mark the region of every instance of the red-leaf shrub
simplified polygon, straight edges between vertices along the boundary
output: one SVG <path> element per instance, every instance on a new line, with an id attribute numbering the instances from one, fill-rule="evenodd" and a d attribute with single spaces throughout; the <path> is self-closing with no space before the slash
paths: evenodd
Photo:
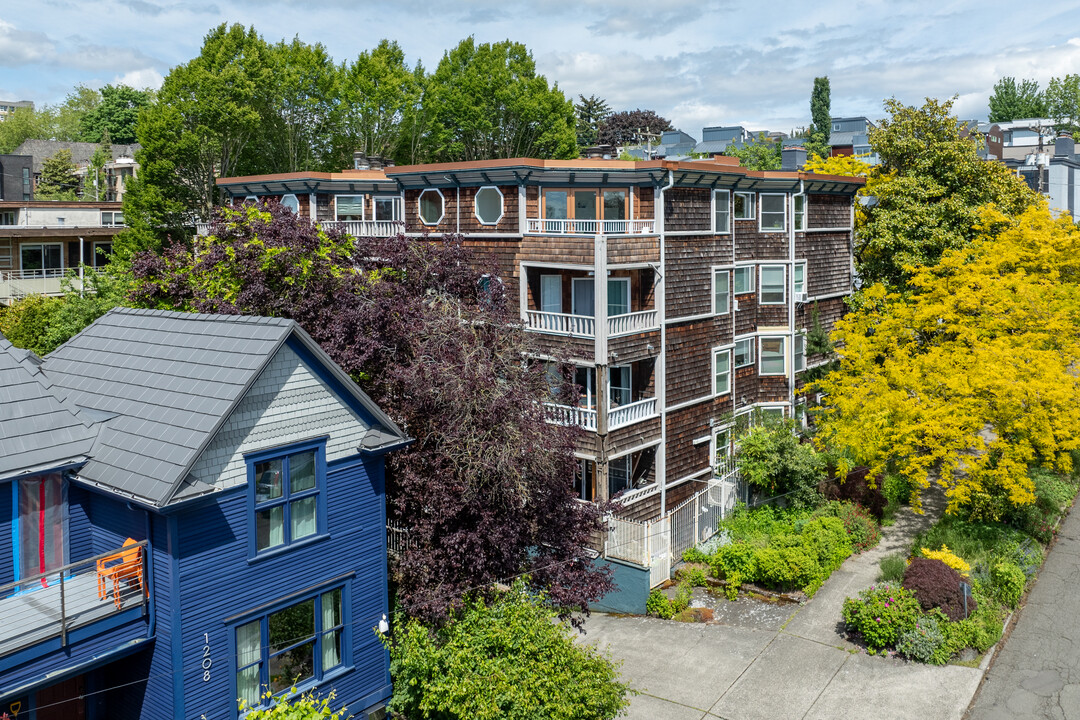
<path id="1" fill-rule="evenodd" d="M 888 502 L 882 491 L 885 477 L 879 476 L 873 479 L 875 487 L 870 487 L 870 480 L 867 467 L 858 467 L 851 470 L 842 481 L 837 477 L 836 468 L 829 467 L 829 477 L 819 485 L 819 489 L 827 500 L 849 501 L 867 509 L 876 520 L 881 520 Z"/>
<path id="2" fill-rule="evenodd" d="M 938 607 L 951 620 L 956 621 L 963 620 L 976 609 L 976 600 L 970 595 L 967 600 L 967 614 L 965 614 L 964 593 L 960 584 L 966 582 L 960 574 L 940 560 L 921 557 L 914 557 L 904 574 L 903 587 L 911 591 L 919 601 L 925 612 Z"/>

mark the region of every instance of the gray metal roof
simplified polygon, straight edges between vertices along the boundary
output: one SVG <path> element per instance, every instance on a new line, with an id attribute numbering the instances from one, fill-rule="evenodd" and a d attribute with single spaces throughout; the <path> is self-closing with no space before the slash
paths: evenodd
<path id="1" fill-rule="evenodd" d="M 300 340 L 363 406 L 386 432 L 404 440 L 404 435 L 293 320 L 282 319 L 115 308 L 48 356 L 43 363 L 48 376 L 79 406 L 115 415 L 103 423 L 89 460 L 79 473 L 79 478 L 158 507 L 176 500 L 179 489 L 190 498 L 194 479 L 188 476 L 199 455 L 284 342 L 292 335 Z"/>
<path id="2" fill-rule="evenodd" d="M 13 154 L 33 156 L 33 172 L 36 174 L 41 172 L 45 160 L 51 157 L 61 150 L 70 150 L 72 155 L 72 163 L 79 167 L 86 166 L 100 145 L 96 143 L 29 139 L 13 150 Z M 111 144 L 112 161 L 115 161 L 122 157 L 134 158 L 134 153 L 142 147 L 138 143 L 129 145 L 123 144 Z"/>
<path id="3" fill-rule="evenodd" d="M 37 470 L 47 470 L 84 459 L 92 446 L 96 432 L 91 419 L 80 413 L 76 407 L 58 397 L 41 368 L 41 360 L 32 352 L 16 348 L 0 333 L 0 479 Z"/>

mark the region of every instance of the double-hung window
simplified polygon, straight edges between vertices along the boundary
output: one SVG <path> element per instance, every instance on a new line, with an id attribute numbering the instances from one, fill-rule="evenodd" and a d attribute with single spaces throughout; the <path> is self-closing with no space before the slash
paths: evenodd
<path id="1" fill-rule="evenodd" d="M 713 357 L 714 395 L 721 395 L 730 392 L 731 376 L 731 349 L 714 349 Z"/>
<path id="2" fill-rule="evenodd" d="M 735 192 L 733 200 L 734 219 L 739 220 L 752 220 L 756 218 L 755 207 L 755 194 L 747 192 Z"/>
<path id="3" fill-rule="evenodd" d="M 760 301 L 762 305 L 775 304 L 782 304 L 786 303 L 785 272 L 785 265 L 762 265 L 761 270 Z"/>
<path id="4" fill-rule="evenodd" d="M 798 297 L 806 292 L 806 269 L 807 265 L 805 261 L 794 264 L 793 272 L 794 293 Z"/>
<path id="5" fill-rule="evenodd" d="M 365 218 L 365 197 L 362 195 L 339 195 L 335 197 L 335 213 L 337 221 L 363 221 Z"/>
<path id="6" fill-rule="evenodd" d="M 732 434 L 730 429 L 724 429 L 716 432 L 713 443 L 713 461 L 714 473 L 719 476 L 725 476 L 731 473 L 734 469 L 733 463 L 732 442 Z"/>
<path id="7" fill-rule="evenodd" d="M 755 278 L 756 268 L 753 266 L 740 266 L 733 269 L 733 291 L 736 295 L 741 294 L 751 293 L 755 291 Z"/>
<path id="8" fill-rule="evenodd" d="M 753 365 L 755 361 L 755 352 L 756 338 L 746 338 L 735 342 L 733 353 L 734 359 L 734 367 L 737 368 Z"/>
<path id="9" fill-rule="evenodd" d="M 795 230 L 806 230 L 807 225 L 806 222 L 807 218 L 806 211 L 807 206 L 805 194 L 799 194 L 794 196 L 794 226 Z"/>
<path id="10" fill-rule="evenodd" d="M 726 270 L 715 270 L 713 274 L 713 312 L 718 315 L 728 314 L 730 306 L 730 271 Z"/>
<path id="11" fill-rule="evenodd" d="M 328 673 L 347 663 L 346 627 L 342 588 L 338 587 L 317 594 L 236 626 L 236 672 L 237 696 L 244 704 L 245 710 L 257 707 L 263 702 L 265 692 L 276 694 L 319 681 Z"/>
<path id="12" fill-rule="evenodd" d="M 760 342 L 760 348 L 759 375 L 786 375 L 786 337 L 761 337 Z"/>
<path id="13" fill-rule="evenodd" d="M 252 486 L 253 510 L 253 553 L 285 547 L 300 540 L 324 532 L 324 511 L 322 493 L 325 474 L 325 440 L 300 444 L 278 452 L 259 453 L 248 457 L 249 478 Z"/>
<path id="14" fill-rule="evenodd" d="M 799 333 L 794 335 L 794 372 L 800 372 L 806 370 L 805 355 L 805 335 Z"/>
<path id="15" fill-rule="evenodd" d="M 730 191 L 726 190 L 715 190 L 713 194 L 714 206 L 714 232 L 719 233 L 728 233 L 730 230 L 730 217 L 731 213 L 730 198 Z"/>
<path id="16" fill-rule="evenodd" d="M 784 231 L 786 226 L 786 195 L 761 193 L 760 198 L 761 205 L 760 222 L 760 230 L 768 232 Z"/>

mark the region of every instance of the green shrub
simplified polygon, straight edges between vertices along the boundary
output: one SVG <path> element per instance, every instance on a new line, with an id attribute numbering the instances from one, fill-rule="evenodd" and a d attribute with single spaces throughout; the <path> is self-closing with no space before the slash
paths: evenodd
<path id="1" fill-rule="evenodd" d="M 994 594 L 1002 603 L 1011 608 L 1016 608 L 1023 593 L 1026 583 L 1026 578 L 1022 569 L 1014 562 L 1003 560 L 991 565 L 990 574 L 990 583 Z"/>
<path id="2" fill-rule="evenodd" d="M 646 610 L 647 614 L 654 615 L 664 619 L 671 619 L 676 615 L 686 609 L 689 605 L 692 593 L 692 585 L 684 580 L 677 587 L 675 598 L 669 599 L 664 592 L 658 589 L 653 589 L 647 599 Z"/>
<path id="3" fill-rule="evenodd" d="M 860 553 L 877 545 L 880 539 L 880 527 L 877 522 L 865 509 L 858 505 L 847 502 L 833 502 L 822 507 L 818 512 L 822 516 L 833 516 L 839 519 L 851 540 L 854 553 Z"/>
<path id="4" fill-rule="evenodd" d="M 682 559 L 685 563 L 704 564 L 708 564 L 710 560 L 710 556 L 696 547 L 684 550 Z"/>
<path id="5" fill-rule="evenodd" d="M 912 490 L 911 485 L 909 480 L 901 475 L 891 474 L 885 476 L 882 486 L 882 491 L 890 507 L 898 507 L 909 502 Z"/>
<path id="6" fill-rule="evenodd" d="M 916 620 L 921 616 L 919 604 L 911 593 L 895 583 L 879 583 L 860 592 L 857 598 L 846 598 L 842 610 L 844 622 L 849 630 L 859 633 L 870 650 L 875 652 L 895 645 L 902 633 L 915 627 Z"/>
<path id="7" fill-rule="evenodd" d="M 776 547 L 770 546 L 756 551 L 755 556 L 757 575 L 755 579 L 767 585 L 777 587 L 782 590 L 806 586 L 821 576 L 822 570 L 820 564 L 800 546 Z"/>
<path id="8" fill-rule="evenodd" d="M 711 564 L 717 577 L 728 579 L 735 575 L 749 582 L 757 576 L 755 553 L 754 548 L 745 542 L 735 542 L 721 548 L 712 559 Z"/>
<path id="9" fill-rule="evenodd" d="M 852 554 L 852 544 L 841 520 L 834 517 L 820 517 L 807 522 L 803 528 L 800 539 L 800 543 L 807 553 L 816 559 L 826 576 L 840 566 L 846 558 Z"/>
<path id="10" fill-rule="evenodd" d="M 705 571 L 700 567 L 694 567 L 682 568 L 679 572 L 680 580 L 688 584 L 692 587 L 703 587 L 707 585 L 707 577 Z"/>
<path id="11" fill-rule="evenodd" d="M 944 545 L 950 548 L 952 552 L 965 559 L 972 567 L 979 566 L 987 568 L 992 564 L 992 560 L 1001 553 L 1002 548 L 1021 544 L 1028 539 L 1023 533 L 1003 523 L 979 522 L 969 521 L 954 515 L 945 515 L 929 529 L 917 535 L 913 543 L 914 548 L 939 548 Z"/>
<path id="12" fill-rule="evenodd" d="M 576 643 L 568 625 L 556 621 L 557 613 L 542 597 L 536 598 L 526 593 L 524 584 L 520 582 L 488 604 L 478 599 L 468 599 L 444 626 L 434 631 L 414 619 L 397 626 L 389 646 L 394 684 L 390 710 L 402 717 L 447 720 L 501 720 L 513 718 L 604 719 L 616 717 L 627 705 L 628 686 L 620 681 L 615 664 L 592 646 Z"/>
<path id="13" fill-rule="evenodd" d="M 818 484 L 825 479 L 825 460 L 811 445 L 801 443 L 795 433 L 794 420 L 775 421 L 770 419 L 756 425 L 740 437 L 737 464 L 741 477 L 753 486 L 774 494 L 786 494 L 788 503 L 795 507 L 812 507 L 822 500 L 817 488 Z"/>
<path id="14" fill-rule="evenodd" d="M 917 619 L 914 627 L 900 633 L 896 646 L 897 651 L 909 659 L 928 664 L 940 665 L 945 663 L 951 655 L 948 651 L 945 633 L 941 630 L 941 623 L 936 615 L 927 615 Z"/>
<path id="15" fill-rule="evenodd" d="M 733 573 L 727 577 L 725 588 L 725 596 L 729 601 L 733 602 L 737 600 L 738 595 L 742 582 L 741 576 L 737 573 Z"/>
<path id="16" fill-rule="evenodd" d="M 947 651 L 951 655 L 969 647 L 981 653 L 986 651 L 996 643 L 1002 635 L 1005 610 L 977 584 L 973 589 L 973 596 L 977 602 L 976 607 L 967 619 L 957 622 L 948 622 L 941 624 L 946 636 Z"/>
<path id="17" fill-rule="evenodd" d="M 885 556 L 881 559 L 879 564 L 881 569 L 880 580 L 885 581 L 898 583 L 902 582 L 904 573 L 907 567 L 907 555 L 903 551 Z"/>

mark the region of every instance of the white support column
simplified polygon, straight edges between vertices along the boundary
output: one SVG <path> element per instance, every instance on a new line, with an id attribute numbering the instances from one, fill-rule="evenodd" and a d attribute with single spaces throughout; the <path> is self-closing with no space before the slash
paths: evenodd
<path id="1" fill-rule="evenodd" d="M 523 323 L 527 322 L 528 296 L 527 269 L 523 263 L 519 263 L 518 274 L 519 272 L 519 294 L 520 316 Z"/>
<path id="2" fill-rule="evenodd" d="M 85 278 L 84 274 L 85 272 L 85 244 L 84 237 L 79 236 L 79 269 L 80 291 L 80 297 L 84 296 Z"/>
<path id="3" fill-rule="evenodd" d="M 527 205 L 526 188 L 524 184 L 518 184 L 518 215 L 519 233 L 523 235 L 526 233 L 528 224 L 527 211 Z"/>
<path id="4" fill-rule="evenodd" d="M 606 237 L 599 233 L 594 236 L 594 356 L 596 379 L 597 434 L 599 439 L 597 477 L 597 495 L 602 500 L 609 500 L 609 473 L 607 437 L 608 430 L 609 386 L 609 369 L 607 323 L 607 306 L 608 302 L 607 283 L 607 252 Z M 599 470 L 602 462 L 603 471 Z"/>
<path id="5" fill-rule="evenodd" d="M 666 387 L 666 352 L 667 348 L 666 327 L 666 272 L 665 259 L 666 245 L 665 194 L 664 187 L 658 185 L 654 190 L 654 222 L 658 236 L 659 252 L 658 279 L 654 290 L 656 307 L 660 330 L 660 351 L 655 364 L 657 406 L 660 413 L 661 441 L 657 448 L 654 462 L 656 480 L 660 489 L 660 506 L 661 517 L 667 518 L 666 495 L 666 450 L 667 428 Z M 668 187 L 674 184 L 673 172 L 668 171 Z"/>

